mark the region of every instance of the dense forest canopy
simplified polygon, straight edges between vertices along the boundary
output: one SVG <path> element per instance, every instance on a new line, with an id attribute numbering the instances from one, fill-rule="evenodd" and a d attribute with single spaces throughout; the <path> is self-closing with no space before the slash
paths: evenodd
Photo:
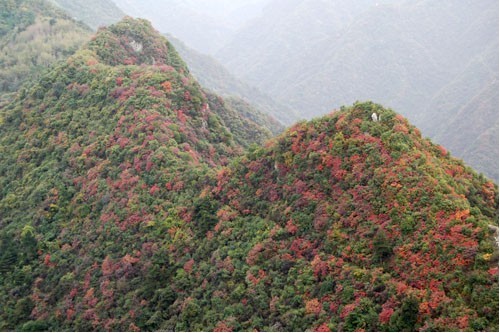
<path id="1" fill-rule="evenodd" d="M 34 74 L 27 83 L 0 104 L 0 330 L 31 331 L 249 331 L 498 331 L 498 186 L 428 139 L 403 116 L 374 102 L 357 102 L 319 118 L 298 122 L 277 136 L 281 124 L 238 99 L 225 99 L 202 88 L 171 43 L 145 20 L 127 17 L 115 24 L 98 30 L 83 46 Z M 24 1 L 19 14 L 2 16 L 2 29 L 13 32 L 19 22 L 30 28 L 37 19 L 42 1 Z M 11 12 L 18 0 L 1 3 Z"/>

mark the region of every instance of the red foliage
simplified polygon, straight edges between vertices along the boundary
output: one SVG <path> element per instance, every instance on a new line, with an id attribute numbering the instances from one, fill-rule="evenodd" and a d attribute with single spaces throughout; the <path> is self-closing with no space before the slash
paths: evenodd
<path id="1" fill-rule="evenodd" d="M 493 267 L 488 270 L 488 273 L 493 276 L 498 275 L 499 273 L 499 267 L 497 266 L 498 267 Z"/>
<path id="2" fill-rule="evenodd" d="M 73 298 L 77 295 L 78 291 L 76 288 L 73 288 L 70 292 L 69 296 L 71 297 L 69 298 Z"/>
<path id="3" fill-rule="evenodd" d="M 95 58 L 94 58 L 90 58 L 92 59 L 87 60 L 87 66 L 93 66 L 99 63 L 98 62 Z"/>
<path id="4" fill-rule="evenodd" d="M 149 191 L 150 195 L 155 195 L 156 193 L 160 191 L 160 187 L 156 184 L 154 184 L 150 189 Z"/>
<path id="5" fill-rule="evenodd" d="M 459 329 L 463 331 L 467 331 L 469 326 L 469 316 L 467 315 L 465 315 L 458 318 L 457 317 L 457 322 Z"/>
<path id="6" fill-rule="evenodd" d="M 89 288 L 91 289 L 88 289 L 84 296 L 83 303 L 89 307 L 90 308 L 94 308 L 98 301 L 94 294 L 94 288 Z"/>
<path id="7" fill-rule="evenodd" d="M 136 332 L 141 332 L 142 330 L 137 326 L 133 323 L 132 322 L 129 326 L 129 331 Z"/>
<path id="8" fill-rule="evenodd" d="M 232 261 L 231 257 L 227 256 L 223 261 L 218 261 L 217 264 L 217 268 L 222 269 L 224 269 L 230 272 L 230 273 L 234 272 L 235 269 L 232 263 Z"/>
<path id="9" fill-rule="evenodd" d="M 305 308 L 306 314 L 314 314 L 319 315 L 322 310 L 322 305 L 318 299 L 316 298 L 306 301 Z"/>
<path id="10" fill-rule="evenodd" d="M 112 298 L 114 294 L 114 290 L 111 288 L 109 288 L 110 282 L 110 281 L 106 279 L 101 283 L 100 288 L 102 296 L 108 298 Z"/>
<path id="11" fill-rule="evenodd" d="M 247 273 L 247 278 L 253 285 L 257 285 L 260 281 L 266 277 L 266 274 L 262 269 L 258 271 L 258 277 L 255 277 L 249 270 Z"/>
<path id="12" fill-rule="evenodd" d="M 164 92 L 170 93 L 172 90 L 172 86 L 171 82 L 167 81 L 166 81 L 161 84 L 163 88 L 166 91 Z"/>
<path id="13" fill-rule="evenodd" d="M 133 257 L 128 254 L 127 254 L 121 259 L 122 263 L 127 264 L 134 264 L 138 262 L 140 260 L 137 258 Z"/>
<path id="14" fill-rule="evenodd" d="M 70 321 L 71 320 L 72 320 L 76 312 L 74 309 L 75 308 L 70 308 L 66 310 L 66 320 Z"/>
<path id="15" fill-rule="evenodd" d="M 223 222 L 227 221 L 230 221 L 234 219 L 238 216 L 238 213 L 230 208 L 231 207 L 223 207 L 217 211 L 217 217 L 220 219 L 218 220 Z"/>
<path id="16" fill-rule="evenodd" d="M 296 225 L 295 224 L 294 225 L 292 220 L 289 220 L 286 225 L 286 229 L 290 234 L 295 235 L 297 233 L 298 229 Z"/>
<path id="17" fill-rule="evenodd" d="M 334 179 L 338 180 L 342 180 L 345 176 L 347 173 L 347 171 L 341 168 L 342 160 L 340 157 L 336 156 L 337 157 L 333 157 L 331 161 L 332 165 L 331 166 L 331 175 Z"/>
<path id="18" fill-rule="evenodd" d="M 112 261 L 109 256 L 105 256 L 107 257 L 103 260 L 101 267 L 102 273 L 104 276 L 108 276 L 112 274 L 114 270 L 114 266 Z"/>
<path id="19" fill-rule="evenodd" d="M 317 278 L 321 278 L 325 276 L 329 273 L 329 267 L 327 262 L 322 261 L 320 257 L 316 255 L 311 263 L 315 277 Z"/>
<path id="20" fill-rule="evenodd" d="M 193 268 L 194 263 L 195 263 L 194 259 L 191 259 L 189 260 L 185 263 L 183 267 L 184 269 L 187 273 L 191 273 Z"/>
<path id="21" fill-rule="evenodd" d="M 232 332 L 233 330 L 234 329 L 230 326 L 224 321 L 219 321 L 215 327 L 214 330 L 214 332 Z"/>
<path id="22" fill-rule="evenodd" d="M 448 152 L 447 152 L 446 148 L 442 147 L 444 146 L 438 145 L 437 147 L 441 155 L 442 156 L 446 156 Z"/>
<path id="23" fill-rule="evenodd" d="M 353 303 L 345 305 L 341 312 L 340 317 L 341 319 L 345 319 L 355 308 L 356 310 L 357 304 Z"/>
<path id="24" fill-rule="evenodd" d="M 121 149 L 125 148 L 127 144 L 128 144 L 130 140 L 128 138 L 124 137 L 120 137 L 116 140 L 120 147 Z"/>
<path id="25" fill-rule="evenodd" d="M 290 247 L 290 250 L 295 253 L 295 257 L 300 258 L 306 256 L 306 255 L 311 253 L 315 246 L 315 244 L 308 240 L 303 238 L 298 238 L 294 239 Z"/>
<path id="26" fill-rule="evenodd" d="M 51 256 L 50 254 L 46 254 L 44 258 L 44 265 L 50 267 L 54 267 L 55 265 L 55 264 L 51 262 Z"/>
<path id="27" fill-rule="evenodd" d="M 258 257 L 258 256 L 264 249 L 263 245 L 261 243 L 257 243 L 248 253 L 246 261 L 248 265 L 252 265 L 251 266 L 256 264 Z"/>
<path id="28" fill-rule="evenodd" d="M 323 324 L 319 326 L 314 329 L 315 332 L 329 332 L 331 331 L 327 323 L 323 323 Z"/>
<path id="29" fill-rule="evenodd" d="M 379 321 L 384 324 L 387 324 L 390 320 L 391 317 L 394 312 L 395 311 L 391 308 L 383 308 L 379 315 Z"/>

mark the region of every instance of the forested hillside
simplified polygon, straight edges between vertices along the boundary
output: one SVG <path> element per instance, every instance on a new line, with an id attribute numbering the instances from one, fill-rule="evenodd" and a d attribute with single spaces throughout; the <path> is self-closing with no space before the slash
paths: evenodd
<path id="1" fill-rule="evenodd" d="M 69 58 L 54 64 L 30 84 L 19 89 L 13 100 L 0 102 L 0 331 L 391 331 L 498 331 L 498 233 L 498 187 L 426 138 L 401 115 L 372 102 L 356 103 L 323 117 L 297 123 L 276 138 L 270 137 L 276 122 L 238 100 L 227 100 L 202 89 L 170 42 L 144 20 L 128 18 L 101 30 Z"/>
<path id="2" fill-rule="evenodd" d="M 498 182 L 498 109 L 495 102 L 498 98 L 498 0 L 475 1 L 433 0 L 404 1 L 394 0 L 266 0 L 162 1 L 114 0 L 129 15 L 148 17 L 163 32 L 179 37 L 189 47 L 213 56 L 233 75 L 228 75 L 209 59 L 184 53 L 186 60 L 203 83 L 217 90 L 222 87 L 224 93 L 236 93 L 266 112 L 288 110 L 292 120 L 276 117 L 287 125 L 297 120 L 322 115 L 357 100 L 373 100 L 398 110 L 420 128 L 424 135 L 449 148 L 454 155 L 462 158 L 479 172 Z M 249 91 L 246 87 L 255 87 L 271 99 Z"/>
<path id="3" fill-rule="evenodd" d="M 188 47 L 180 40 L 167 33 L 166 36 L 189 66 L 191 72 L 202 86 L 224 97 L 233 101 L 235 106 L 244 106 L 246 111 L 255 108 L 259 111 L 255 113 L 262 112 L 270 116 L 267 121 L 273 129 L 274 134 L 280 133 L 285 125 L 290 125 L 299 118 L 298 113 L 284 104 L 276 102 L 273 98 L 253 87 L 238 79 L 213 58 Z M 99 0 L 92 2 L 84 2 L 72 0 L 51 0 L 68 13 L 94 29 L 117 22 L 121 18 L 126 15 L 111 1 Z M 131 9 L 127 12 L 131 15 L 138 13 L 127 4 L 125 8 Z M 159 16 L 166 12 L 157 10 Z M 173 22 L 168 22 L 170 28 Z M 224 0 L 219 4 L 223 6 Z M 174 15 L 179 16 L 178 12 Z"/>
<path id="4" fill-rule="evenodd" d="M 444 148 L 422 138 L 419 130 L 409 124 L 404 117 L 373 103 L 359 103 L 328 116 L 297 124 L 264 148 L 255 149 L 217 173 L 216 180 L 201 193 L 213 215 L 204 217 L 215 226 L 207 232 L 207 240 L 191 253 L 187 280 L 195 291 L 189 294 L 190 302 L 198 305 L 202 310 L 184 326 L 159 326 L 163 329 L 197 329 L 196 322 L 206 322 L 208 314 L 219 320 L 215 327 L 222 330 L 347 331 L 417 331 L 498 330 L 498 247 L 493 238 L 498 218 L 498 189 L 492 182 L 478 176 L 458 160 L 451 158 Z M 373 112 L 380 118 L 378 122 L 371 121 Z"/>
<path id="5" fill-rule="evenodd" d="M 202 183 L 209 168 L 228 163 L 228 159 L 242 151 L 242 147 L 267 138 L 269 134 L 253 121 L 237 114 L 220 99 L 206 96 L 172 46 L 146 22 L 128 19 L 108 29 L 101 30 L 86 47 L 44 75 L 32 87 L 23 89 L 14 102 L 2 108 L 0 116 L 0 149 L 3 155 L 0 169 L 1 291 L 0 329 L 44 330 L 49 329 L 128 329 L 136 316 L 127 313 L 138 309 L 138 304 L 128 304 L 129 291 L 137 292 L 146 277 L 134 274 L 136 283 L 128 279 L 133 277 L 125 272 L 119 273 L 127 282 L 121 288 L 114 284 L 108 288 L 120 299 L 99 306 L 87 297 L 98 291 L 94 278 L 95 264 L 123 257 L 126 266 L 144 251 L 146 258 L 143 274 L 147 271 L 157 247 L 170 238 L 164 233 L 168 229 L 182 226 L 191 206 L 189 201 Z M 174 233 L 171 239 L 180 240 L 188 236 Z M 95 321 L 109 311 L 100 324 Z"/>
<path id="6" fill-rule="evenodd" d="M 0 5 L 0 94 L 16 91 L 23 83 L 32 78 L 36 78 L 41 72 L 57 61 L 66 58 L 77 50 L 90 37 L 90 30 L 82 24 L 78 24 L 63 12 L 50 5 L 44 0 L 1 0 Z"/>

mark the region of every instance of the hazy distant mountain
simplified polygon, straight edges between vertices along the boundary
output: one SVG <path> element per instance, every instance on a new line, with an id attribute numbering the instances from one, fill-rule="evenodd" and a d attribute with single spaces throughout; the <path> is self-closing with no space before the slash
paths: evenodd
<path id="1" fill-rule="evenodd" d="M 499 149 L 498 133 L 499 127 L 499 109 L 498 52 L 498 42 L 476 57 L 448 84 L 436 93 L 423 112 L 423 119 L 419 121 L 423 128 L 429 128 L 429 135 L 449 149 L 455 155 L 469 162 L 479 171 L 498 181 L 498 173 L 499 167 L 498 163 Z"/>
<path id="2" fill-rule="evenodd" d="M 279 103 L 266 94 L 238 79 L 216 60 L 210 56 L 203 54 L 192 49 L 187 46 L 181 41 L 172 36 L 168 35 L 169 40 L 189 66 L 191 73 L 197 78 L 201 85 L 221 95 L 237 97 L 241 98 L 252 104 L 261 111 L 271 115 L 285 125 L 290 125 L 299 118 L 298 113 L 284 103 Z"/>
<path id="3" fill-rule="evenodd" d="M 79 0 L 49 0 L 62 8 L 73 17 L 85 23 L 94 29 L 96 29 L 101 26 L 106 26 L 115 23 L 126 15 L 117 7 L 113 1 L 109 0 L 87 0 L 83 1 Z"/>
<path id="4" fill-rule="evenodd" d="M 113 0 L 121 9 L 130 15 L 149 19 L 157 29 L 162 32 L 171 34 L 187 43 L 190 47 L 208 54 L 213 53 L 230 40 L 236 31 L 247 21 L 253 17 L 259 15 L 262 8 L 270 0 L 212 0 L 208 1 L 186 0 L 166 0 L 162 1 L 146 0 Z"/>
<path id="5" fill-rule="evenodd" d="M 358 100 L 375 100 L 398 109 L 423 129 L 424 134 L 439 138 L 439 142 L 453 148 L 454 153 L 467 159 L 467 162 L 493 178 L 498 172 L 498 162 L 487 166 L 477 164 L 477 160 L 467 158 L 480 149 L 477 140 L 469 140 L 442 129 L 450 127 L 464 105 L 470 105 L 474 97 L 483 92 L 486 86 L 498 79 L 498 2 L 493 0 L 481 1 L 424 0 L 399 2 L 351 1 L 276 0 L 263 11 L 262 17 L 254 20 L 238 33 L 232 41 L 215 55 L 229 70 L 281 101 L 285 101 L 308 117 L 317 116 L 339 106 Z M 476 138 L 489 131 L 498 132 L 498 108 L 487 107 L 483 104 L 475 114 L 468 128 L 470 137 Z M 484 139 L 494 161 L 498 160 L 498 142 Z M 442 94 L 446 94 L 446 107 L 441 110 Z M 466 69 L 466 79 L 460 79 Z M 485 124 L 480 126 L 474 123 L 481 121 Z M 495 120 L 490 120 L 492 114 L 496 114 Z M 494 134 L 488 138 L 498 137 Z"/>
<path id="6" fill-rule="evenodd" d="M 250 22 L 236 34 L 232 41 L 226 45 L 216 53 L 216 57 L 232 71 L 244 78 L 248 79 L 266 89 L 276 84 L 282 87 L 286 85 L 288 90 L 295 84 L 295 80 L 283 82 L 282 75 L 294 70 L 298 71 L 302 70 L 308 58 L 304 57 L 313 46 L 333 35 L 334 36 L 358 14 L 367 10 L 374 1 L 370 0 L 353 1 L 307 0 L 273 0 L 263 11 L 262 15 Z M 327 48 L 319 53 L 327 52 Z"/>

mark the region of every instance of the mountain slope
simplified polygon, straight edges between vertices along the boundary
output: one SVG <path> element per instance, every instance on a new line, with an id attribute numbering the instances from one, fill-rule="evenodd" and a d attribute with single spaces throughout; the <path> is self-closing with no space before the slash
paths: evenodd
<path id="1" fill-rule="evenodd" d="M 374 103 L 358 103 L 333 114 L 297 124 L 271 142 L 264 118 L 202 90 L 170 43 L 145 21 L 128 18 L 100 31 L 77 53 L 53 66 L 32 85 L 21 89 L 14 100 L 0 105 L 0 329 L 22 331 L 115 331 L 346 330 L 498 330 L 498 247 L 493 238 L 498 222 L 498 187 L 448 155 L 445 149 L 421 137 L 420 132 L 401 116 Z M 379 122 L 372 121 L 372 113 L 377 113 Z"/>
<path id="2" fill-rule="evenodd" d="M 275 100 L 251 86 L 238 79 L 231 74 L 219 63 L 213 58 L 198 52 L 188 47 L 179 40 L 174 37 L 167 35 L 168 39 L 173 43 L 176 49 L 189 66 L 192 73 L 204 87 L 212 90 L 218 94 L 231 97 L 238 97 L 250 102 L 263 112 L 275 118 L 285 125 L 289 125 L 301 117 L 296 112 L 284 104 L 276 102 Z M 282 131 L 276 126 L 275 134 Z"/>
<path id="3" fill-rule="evenodd" d="M 232 72 L 251 83 L 260 87 L 265 91 L 271 91 L 274 80 L 277 85 L 293 86 L 298 78 L 285 82 L 277 79 L 291 71 L 300 71 L 307 63 L 303 58 L 310 53 L 314 56 L 318 57 L 317 51 L 328 51 L 332 46 L 323 50 L 314 46 L 330 37 L 339 34 L 345 26 L 349 25 L 356 16 L 366 11 L 376 1 L 368 0 L 354 1 L 296 0 L 272 0 L 263 10 L 261 15 L 248 23 L 240 29 L 233 39 L 216 53 L 215 57 Z M 319 67 L 325 63 L 318 63 Z"/>
<path id="4" fill-rule="evenodd" d="M 167 61 L 166 65 L 105 65 L 118 59 L 97 56 L 101 42 L 109 46 L 120 40 L 126 54 L 142 40 L 136 33 L 144 33 L 145 22 L 126 21 L 100 33 L 88 47 L 46 76 L 22 99 L 3 110 L 1 150 L 8 162 L 2 168 L 0 284 L 2 329 L 45 330 L 267 330 L 492 330 L 498 329 L 498 251 L 489 227 L 498 221 L 498 187 L 449 156 L 443 148 L 421 138 L 420 132 L 401 116 L 372 103 L 361 103 L 310 122 L 301 122 L 261 148 L 254 147 L 228 164 L 227 158 L 242 152 L 217 114 L 222 111 L 215 103 L 196 104 L 205 99 L 171 50 L 168 54 L 180 71 L 176 71 L 160 53 L 155 55 L 156 62 Z M 56 99 L 58 81 L 74 80 Z M 378 114 L 380 122 L 371 121 L 372 112 Z M 226 167 L 209 170 L 208 165 Z"/>
<path id="5" fill-rule="evenodd" d="M 40 0 L 8 0 L 0 2 L 0 93 L 14 92 L 25 82 L 30 79 L 39 76 L 42 71 L 58 60 L 64 59 L 76 51 L 90 35 L 90 30 L 83 25 L 77 23 L 61 11 L 57 9 L 46 1 Z"/>
<path id="6" fill-rule="evenodd" d="M 219 220 L 208 236 L 207 248 L 215 251 L 210 260 L 222 268 L 208 267 L 199 250 L 191 255 L 195 260 L 190 276 L 201 276 L 192 285 L 202 284 L 204 278 L 211 282 L 202 291 L 223 296 L 200 303 L 235 315 L 229 318 L 221 317 L 217 327 L 238 330 L 294 331 L 321 330 L 415 331 L 498 330 L 498 249 L 489 226 L 498 222 L 498 191 L 496 186 L 448 155 L 444 149 L 422 138 L 419 131 L 401 116 L 372 103 L 359 103 L 328 116 L 297 124 L 264 148 L 255 150 L 218 173 L 217 182 L 207 191 L 217 205 L 214 214 Z M 377 113 L 382 121 L 372 122 L 371 113 Z M 214 282 L 212 276 L 225 277 Z M 196 300 L 197 290 L 189 295 Z"/>
<path id="7" fill-rule="evenodd" d="M 146 274 L 154 274 L 151 265 L 159 253 L 156 249 L 177 246 L 181 250 L 193 237 L 183 233 L 192 195 L 204 182 L 209 169 L 226 163 L 246 146 L 264 139 L 270 134 L 250 119 L 239 115 L 221 101 L 205 94 L 170 44 L 142 20 L 127 19 L 99 32 L 84 48 L 46 73 L 31 87 L 24 88 L 12 103 L 4 105 L 0 111 L 0 150 L 3 158 L 0 167 L 0 290 L 0 328 L 4 330 L 93 330 L 97 328 L 109 330 L 134 330 L 138 306 L 132 298 L 150 298 L 133 294 L 141 289 L 144 294 L 151 284 L 143 284 Z M 107 300 L 97 305 L 95 296 L 101 297 L 101 292 L 106 293 Z M 101 287 L 98 281 L 102 276 L 107 280 Z M 145 258 L 139 264 L 137 257 Z"/>

